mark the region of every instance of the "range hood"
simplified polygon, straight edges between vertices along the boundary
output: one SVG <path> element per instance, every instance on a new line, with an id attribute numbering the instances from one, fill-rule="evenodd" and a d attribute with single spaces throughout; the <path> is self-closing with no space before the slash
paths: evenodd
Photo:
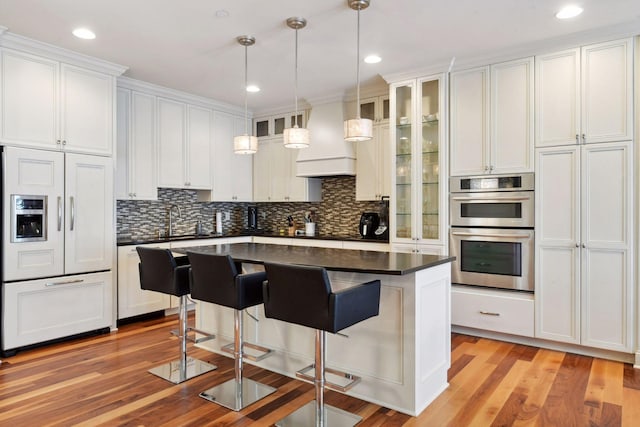
<path id="1" fill-rule="evenodd" d="M 337 102 L 312 106 L 307 123 L 310 134 L 310 147 L 300 150 L 297 159 L 297 176 L 304 177 L 318 177 L 348 175 L 355 175 L 355 164 L 356 158 L 353 143 L 344 141 L 344 115 L 342 102 Z"/>

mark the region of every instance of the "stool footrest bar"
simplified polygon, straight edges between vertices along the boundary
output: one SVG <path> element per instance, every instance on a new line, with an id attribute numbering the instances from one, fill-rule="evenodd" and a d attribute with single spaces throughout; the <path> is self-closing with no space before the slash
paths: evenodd
<path id="1" fill-rule="evenodd" d="M 361 381 L 361 377 L 356 376 L 345 372 L 334 369 L 329 368 L 325 368 L 325 372 L 342 377 L 350 381 L 344 385 L 337 384 L 329 381 L 325 381 L 325 387 L 332 390 L 340 392 L 345 392 L 349 390 Z M 312 364 L 296 372 L 296 377 L 310 382 L 312 383 L 316 380 L 314 376 L 307 374 L 307 372 L 315 369 L 315 364 Z"/>
<path id="2" fill-rule="evenodd" d="M 187 327 L 187 333 L 194 332 L 203 335 L 202 337 L 198 338 L 194 338 L 187 335 L 187 341 L 195 343 L 199 343 L 210 340 L 216 338 L 216 335 L 191 327 Z M 170 332 L 174 336 L 180 337 L 179 330 L 175 329 Z"/>
<path id="3" fill-rule="evenodd" d="M 243 344 L 243 348 L 246 347 L 263 353 L 259 355 L 254 355 L 243 352 L 243 358 L 250 360 L 255 362 L 260 361 L 273 354 L 274 350 L 252 343 L 244 342 Z M 221 350 L 225 352 L 234 355 L 234 342 L 221 347 Z"/>

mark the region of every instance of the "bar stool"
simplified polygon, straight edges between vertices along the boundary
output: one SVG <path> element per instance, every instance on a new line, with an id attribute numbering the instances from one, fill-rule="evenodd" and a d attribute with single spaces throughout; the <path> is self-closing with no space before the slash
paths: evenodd
<path id="1" fill-rule="evenodd" d="M 221 349 L 234 355 L 234 378 L 224 383 L 200 393 L 200 397 L 216 403 L 235 411 L 239 411 L 268 395 L 273 393 L 276 389 L 243 376 L 243 358 L 258 361 L 272 354 L 273 350 L 243 341 L 243 319 L 242 310 L 262 303 L 262 284 L 266 277 L 265 272 L 259 272 L 248 274 L 239 274 L 241 266 L 235 264 L 230 256 L 224 255 L 187 252 L 188 257 L 191 264 L 191 296 L 196 299 L 234 309 L 234 342 Z M 260 352 L 258 356 L 244 353 L 244 347 L 251 348 Z"/>
<path id="2" fill-rule="evenodd" d="M 149 372 L 175 384 L 178 384 L 194 377 L 216 369 L 216 366 L 187 356 L 187 335 L 189 331 L 203 332 L 187 326 L 187 295 L 189 291 L 189 265 L 186 257 L 174 258 L 169 249 L 136 247 L 140 260 L 139 269 L 141 289 L 153 291 L 176 296 L 180 298 L 179 313 L 179 329 L 177 334 L 180 339 L 180 359 L 172 361 L 166 364 L 153 368 Z M 207 336 L 206 340 L 214 337 Z"/>
<path id="3" fill-rule="evenodd" d="M 352 426 L 360 422 L 362 418 L 354 414 L 324 404 L 324 387 L 344 393 L 360 381 L 359 377 L 339 371 L 325 368 L 326 332 L 334 333 L 374 316 L 378 316 L 380 299 L 380 280 L 374 280 L 333 293 L 326 269 L 320 267 L 300 266 L 271 263 L 265 263 L 267 279 L 263 285 L 264 303 L 266 317 L 275 319 L 316 329 L 315 346 L 315 363 L 297 372 L 296 376 L 302 379 L 311 380 L 315 386 L 315 399 L 275 424 L 282 427 L 307 425 L 324 426 Z M 352 381 L 342 386 L 325 380 L 325 371 L 342 376 Z M 316 372 L 312 377 L 305 373 L 312 369 Z"/>

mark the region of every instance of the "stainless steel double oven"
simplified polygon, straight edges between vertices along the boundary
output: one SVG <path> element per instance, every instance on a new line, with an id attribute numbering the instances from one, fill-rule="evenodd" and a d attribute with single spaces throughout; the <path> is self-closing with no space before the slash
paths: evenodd
<path id="1" fill-rule="evenodd" d="M 457 258 L 452 267 L 452 283 L 534 292 L 534 262 L 534 175 L 530 173 L 518 175 L 501 175 L 462 177 L 451 177 L 450 182 L 450 253 Z"/>

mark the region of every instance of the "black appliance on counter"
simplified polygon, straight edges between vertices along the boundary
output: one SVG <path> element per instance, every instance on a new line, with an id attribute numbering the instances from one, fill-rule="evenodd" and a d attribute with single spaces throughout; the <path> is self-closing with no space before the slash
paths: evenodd
<path id="1" fill-rule="evenodd" d="M 359 231 L 360 235 L 364 238 L 377 238 L 375 232 L 378 228 L 380 222 L 380 218 L 378 213 L 374 212 L 363 212 L 360 219 L 359 227 Z"/>

